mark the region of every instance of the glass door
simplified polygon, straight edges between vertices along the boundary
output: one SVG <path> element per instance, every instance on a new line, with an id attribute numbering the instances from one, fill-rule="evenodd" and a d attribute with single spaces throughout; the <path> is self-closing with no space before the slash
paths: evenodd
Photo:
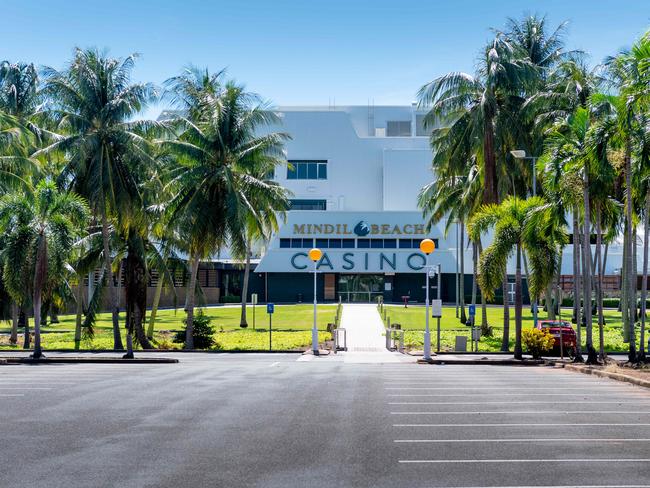
<path id="1" fill-rule="evenodd" d="M 347 302 L 367 303 L 374 302 L 378 296 L 383 296 L 384 280 L 384 275 L 359 274 L 354 275 L 339 275 L 339 295 L 342 301 Z"/>

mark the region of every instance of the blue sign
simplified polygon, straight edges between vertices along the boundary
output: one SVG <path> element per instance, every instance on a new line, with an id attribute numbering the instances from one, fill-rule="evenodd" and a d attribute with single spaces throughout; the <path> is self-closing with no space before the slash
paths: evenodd
<path id="1" fill-rule="evenodd" d="M 274 312 L 274 303 L 267 303 L 267 313 L 269 314 L 273 314 Z"/>
<path id="2" fill-rule="evenodd" d="M 470 304 L 468 307 L 469 311 L 469 315 L 471 316 L 475 316 L 476 314 L 476 307 L 474 304 Z"/>

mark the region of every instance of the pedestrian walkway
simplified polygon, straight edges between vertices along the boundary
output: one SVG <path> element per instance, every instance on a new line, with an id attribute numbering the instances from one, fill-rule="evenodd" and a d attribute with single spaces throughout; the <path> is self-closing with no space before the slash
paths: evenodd
<path id="1" fill-rule="evenodd" d="M 342 312 L 340 327 L 345 329 L 347 334 L 347 352 L 340 353 L 345 362 L 369 363 L 400 362 L 413 359 L 405 355 L 387 350 L 385 344 L 384 326 L 376 306 L 372 304 L 344 304 Z"/>

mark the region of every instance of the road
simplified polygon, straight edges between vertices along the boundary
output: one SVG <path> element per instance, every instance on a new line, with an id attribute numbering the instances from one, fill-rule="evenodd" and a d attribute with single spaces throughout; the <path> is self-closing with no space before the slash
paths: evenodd
<path id="1" fill-rule="evenodd" d="M 467 366 L 434 366 L 398 363 L 378 364 L 351 364 L 324 358 L 297 362 L 297 355 L 263 354 L 179 354 L 180 364 L 146 365 L 98 365 L 0 366 L 0 407 L 2 428 L 0 486 L 59 487 L 367 487 L 650 486 L 650 392 L 634 386 L 550 368 Z"/>

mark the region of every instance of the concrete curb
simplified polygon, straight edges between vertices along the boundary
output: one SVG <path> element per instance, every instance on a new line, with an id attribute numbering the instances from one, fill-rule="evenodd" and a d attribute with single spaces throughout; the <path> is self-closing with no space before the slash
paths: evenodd
<path id="1" fill-rule="evenodd" d="M 299 354 L 303 353 L 304 349 L 282 349 L 269 351 L 268 349 L 235 350 L 210 350 L 194 349 L 190 350 L 182 349 L 146 349 L 144 350 L 138 349 L 134 352 L 138 354 L 163 353 L 180 353 L 225 354 L 238 354 L 261 353 Z M 85 350 L 65 349 L 46 349 L 43 353 L 79 353 L 90 354 L 113 353 L 126 353 L 125 349 L 121 350 L 107 349 L 89 349 Z M 23 351 L 26 353 L 31 353 L 31 349 L 27 350 L 23 349 L 0 349 L 0 359 L 3 353 L 7 353 Z"/>
<path id="2" fill-rule="evenodd" d="M 650 388 L 650 381 L 618 373 L 609 372 L 596 369 L 590 366 L 582 366 L 570 364 L 564 364 L 562 367 L 571 371 L 579 372 L 584 374 L 588 374 L 611 379 L 618 381 L 624 382 L 647 388 Z"/>
<path id="3" fill-rule="evenodd" d="M 421 364 L 448 365 L 487 365 L 510 366 L 538 366 L 546 364 L 543 360 L 538 360 L 526 359 L 522 360 L 510 359 L 473 359 L 469 358 L 465 359 L 456 359 L 432 358 L 431 360 L 427 361 L 423 359 L 418 359 L 416 363 Z"/>
<path id="4" fill-rule="evenodd" d="M 169 358 L 139 358 L 127 359 L 115 357 L 93 357 L 89 358 L 81 357 L 58 357 L 35 359 L 27 357 L 10 357 L 8 358 L 3 358 L 4 364 L 50 364 L 73 363 L 119 364 L 172 364 L 179 363 L 179 359 Z"/>

